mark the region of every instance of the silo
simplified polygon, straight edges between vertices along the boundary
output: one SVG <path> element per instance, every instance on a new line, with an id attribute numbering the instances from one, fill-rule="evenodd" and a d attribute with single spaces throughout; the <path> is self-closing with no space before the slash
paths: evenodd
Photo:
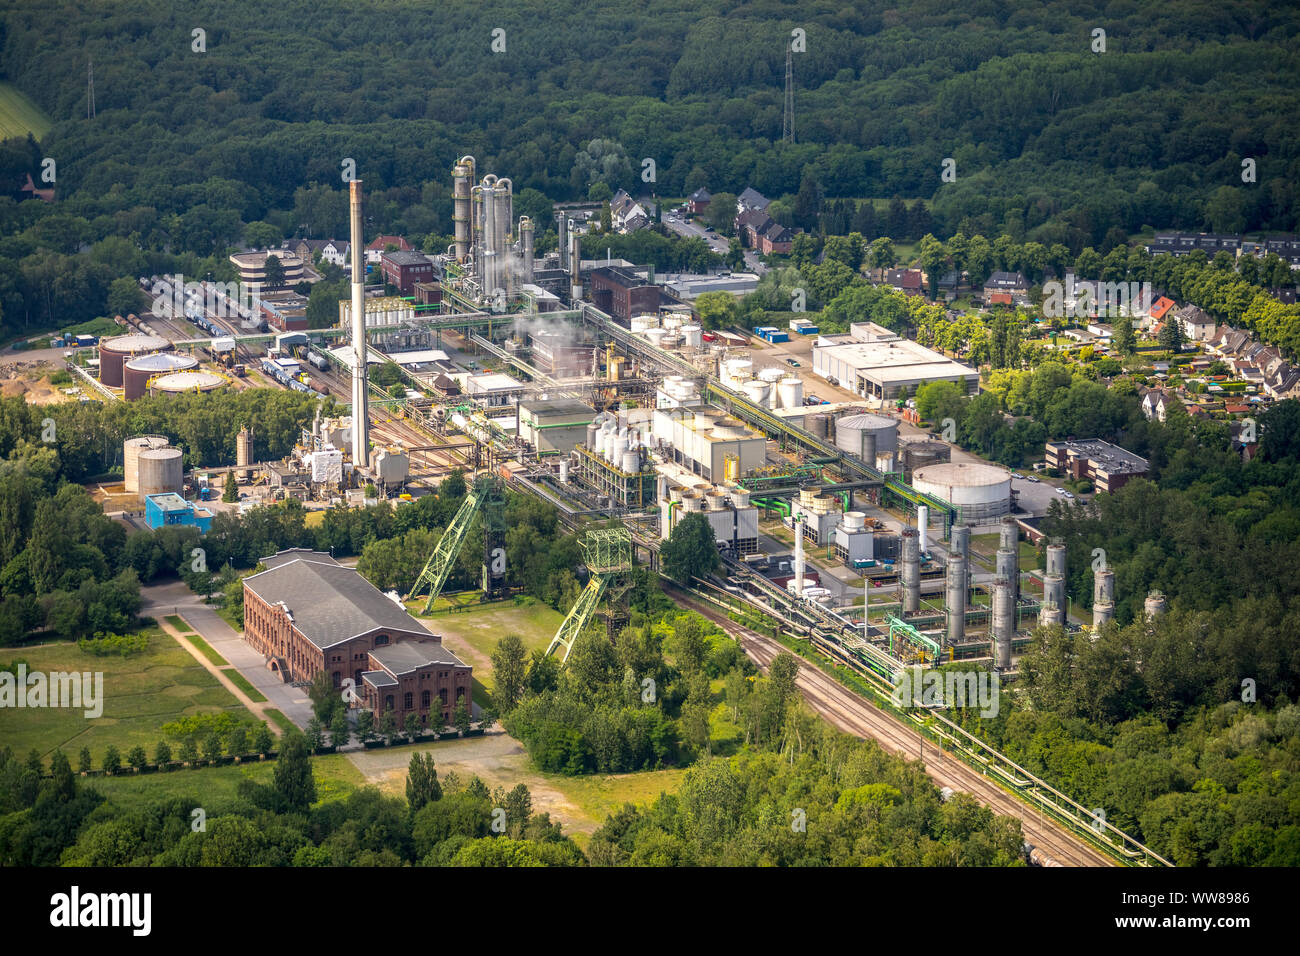
<path id="1" fill-rule="evenodd" d="M 808 416 L 807 421 L 807 429 L 813 436 L 823 440 L 827 438 L 830 420 L 828 415 L 821 413 Z"/>
<path id="2" fill-rule="evenodd" d="M 1152 590 L 1148 595 L 1144 603 L 1144 610 L 1146 619 L 1151 620 L 1165 613 L 1167 609 L 1167 601 L 1163 593 L 1157 590 Z"/>
<path id="3" fill-rule="evenodd" d="M 146 393 L 149 379 L 157 375 L 196 369 L 199 364 L 195 357 L 186 353 L 168 352 L 158 352 L 136 357 L 125 362 L 122 369 L 122 377 L 125 399 L 129 401 L 143 397 Z"/>
<path id="4" fill-rule="evenodd" d="M 637 474 L 641 472 L 639 448 L 630 447 L 621 453 L 621 470 L 628 474 Z"/>
<path id="5" fill-rule="evenodd" d="M 780 380 L 777 385 L 778 399 L 778 407 L 788 409 L 803 407 L 803 385 L 802 380 L 796 377 L 788 377 Z"/>
<path id="6" fill-rule="evenodd" d="M 914 472 L 918 469 L 931 465 L 950 462 L 951 447 L 941 441 L 917 440 L 903 443 L 901 447 L 902 463 L 905 476 L 910 481 Z"/>
<path id="7" fill-rule="evenodd" d="M 740 389 L 751 402 L 761 407 L 768 403 L 769 394 L 772 388 L 770 384 L 758 379 L 753 379 L 742 383 Z"/>
<path id="8" fill-rule="evenodd" d="M 919 543 L 916 529 L 906 528 L 901 533 L 901 555 L 899 575 L 902 611 L 904 615 L 916 613 L 919 609 Z"/>
<path id="9" fill-rule="evenodd" d="M 996 665 L 999 670 L 1008 670 L 1011 665 L 1012 639 L 1015 627 L 1015 603 L 1012 596 L 1011 583 L 1009 579 L 1000 575 L 994 578 L 993 589 L 993 596 L 991 640 Z"/>
<path id="10" fill-rule="evenodd" d="M 139 497 L 144 498 L 151 495 L 171 493 L 180 494 L 183 490 L 183 455 L 180 449 L 172 447 L 141 450 L 138 456 Z"/>
<path id="11" fill-rule="evenodd" d="M 151 435 L 128 438 L 124 443 L 124 491 L 128 494 L 139 494 L 138 457 L 143 450 L 165 448 L 170 444 L 169 439 L 163 436 Z"/>
<path id="12" fill-rule="evenodd" d="M 1093 637 L 1100 636 L 1103 626 L 1114 618 L 1114 572 L 1107 569 L 1095 572 L 1094 583 L 1093 624 Z"/>
<path id="13" fill-rule="evenodd" d="M 240 480 L 248 481 L 251 477 L 251 471 L 249 467 L 253 462 L 253 449 L 254 441 L 252 429 L 245 427 L 240 430 L 237 436 L 237 458 L 236 463 L 239 468 L 238 474 Z"/>

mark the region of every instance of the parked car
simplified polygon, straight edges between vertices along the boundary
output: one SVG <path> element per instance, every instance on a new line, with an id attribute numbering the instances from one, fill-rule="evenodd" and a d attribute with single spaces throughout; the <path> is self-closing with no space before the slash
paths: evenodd
<path id="1" fill-rule="evenodd" d="M 1066 490 L 1062 487 L 1057 487 L 1053 490 L 1058 494 L 1064 495 L 1067 494 Z"/>
<path id="2" fill-rule="evenodd" d="M 1068 491 L 1064 491 L 1064 497 L 1068 499 L 1074 499 L 1075 495 Z"/>
<path id="3" fill-rule="evenodd" d="M 1040 483 L 1040 479 L 1032 475 L 1028 475 L 1026 480 L 1031 483 Z"/>
<path id="4" fill-rule="evenodd" d="M 799 362 L 792 358 L 788 358 L 784 361 L 789 365 L 796 368 L 801 367 Z"/>

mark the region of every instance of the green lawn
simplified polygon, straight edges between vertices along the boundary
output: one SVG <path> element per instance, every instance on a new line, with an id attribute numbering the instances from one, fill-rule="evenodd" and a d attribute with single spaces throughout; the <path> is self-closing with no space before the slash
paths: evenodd
<path id="1" fill-rule="evenodd" d="M 225 675 L 253 701 L 259 703 L 266 702 L 268 699 L 259 691 L 238 671 L 233 668 L 224 671 Z"/>
<path id="2" fill-rule="evenodd" d="M 211 674 L 171 637 L 156 628 L 143 632 L 150 638 L 146 652 L 123 658 L 119 656 L 99 657 L 82 652 L 75 643 L 57 643 L 13 650 L 11 660 L 26 660 L 29 671 L 103 673 L 102 716 L 87 719 L 84 709 L 5 709 L 0 712 L 0 739 L 20 754 L 34 748 L 46 757 L 60 747 L 76 767 L 79 750 L 89 747 L 95 768 L 100 765 L 106 747 L 114 744 L 123 755 L 139 743 L 151 754 L 163 736 L 161 725 L 183 716 L 227 710 L 237 717 L 249 717 L 248 712 Z"/>
<path id="3" fill-rule="evenodd" d="M 210 662 L 219 667 L 223 667 L 230 666 L 228 662 L 198 634 L 184 634 L 183 637 L 188 640 L 196 646 Z"/>
<path id="4" fill-rule="evenodd" d="M 274 723 L 278 725 L 282 732 L 291 732 L 297 730 L 296 725 L 285 715 L 279 710 L 275 708 L 266 708 L 265 713 L 271 718 Z"/>
<path id="5" fill-rule="evenodd" d="M 137 775 L 129 772 L 110 777 L 102 776 L 82 781 L 87 785 L 99 790 L 124 810 L 131 811 L 150 803 L 175 797 L 191 797 L 201 801 L 209 816 L 220 813 L 234 804 L 239 783 L 247 777 L 262 783 L 270 783 L 276 761 L 262 762 Z M 319 801 L 342 799 L 366 782 L 364 777 L 345 755 L 331 754 L 311 758 Z"/>
<path id="6" fill-rule="evenodd" d="M 29 98 L 10 82 L 0 82 L 0 132 L 6 138 L 23 138 L 30 132 L 39 140 L 44 138 L 53 125 L 53 121 Z M 38 188 L 43 184 L 37 182 Z"/>

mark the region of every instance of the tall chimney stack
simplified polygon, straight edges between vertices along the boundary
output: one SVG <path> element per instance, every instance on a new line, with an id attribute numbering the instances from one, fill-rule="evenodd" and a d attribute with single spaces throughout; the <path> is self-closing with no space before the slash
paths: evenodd
<path id="1" fill-rule="evenodd" d="M 355 179 L 350 182 L 350 209 L 352 264 L 352 340 L 354 359 L 352 383 L 352 454 L 355 467 L 367 468 L 369 464 L 367 374 L 368 349 L 366 340 L 364 306 L 364 280 L 365 274 L 362 220 L 362 182 Z"/>

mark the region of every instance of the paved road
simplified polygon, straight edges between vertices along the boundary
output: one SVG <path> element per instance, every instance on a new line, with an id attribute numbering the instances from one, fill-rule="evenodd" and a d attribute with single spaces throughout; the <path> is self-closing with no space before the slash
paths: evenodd
<path id="1" fill-rule="evenodd" d="M 144 602 L 142 613 L 156 617 L 178 614 L 251 683 L 268 698 L 269 706 L 277 708 L 298 726 L 304 729 L 312 716 L 311 704 L 305 690 L 284 683 L 266 667 L 264 657 L 243 641 L 241 634 L 229 626 L 210 606 L 202 604 L 199 598 L 181 581 L 143 587 L 141 591 Z"/>

